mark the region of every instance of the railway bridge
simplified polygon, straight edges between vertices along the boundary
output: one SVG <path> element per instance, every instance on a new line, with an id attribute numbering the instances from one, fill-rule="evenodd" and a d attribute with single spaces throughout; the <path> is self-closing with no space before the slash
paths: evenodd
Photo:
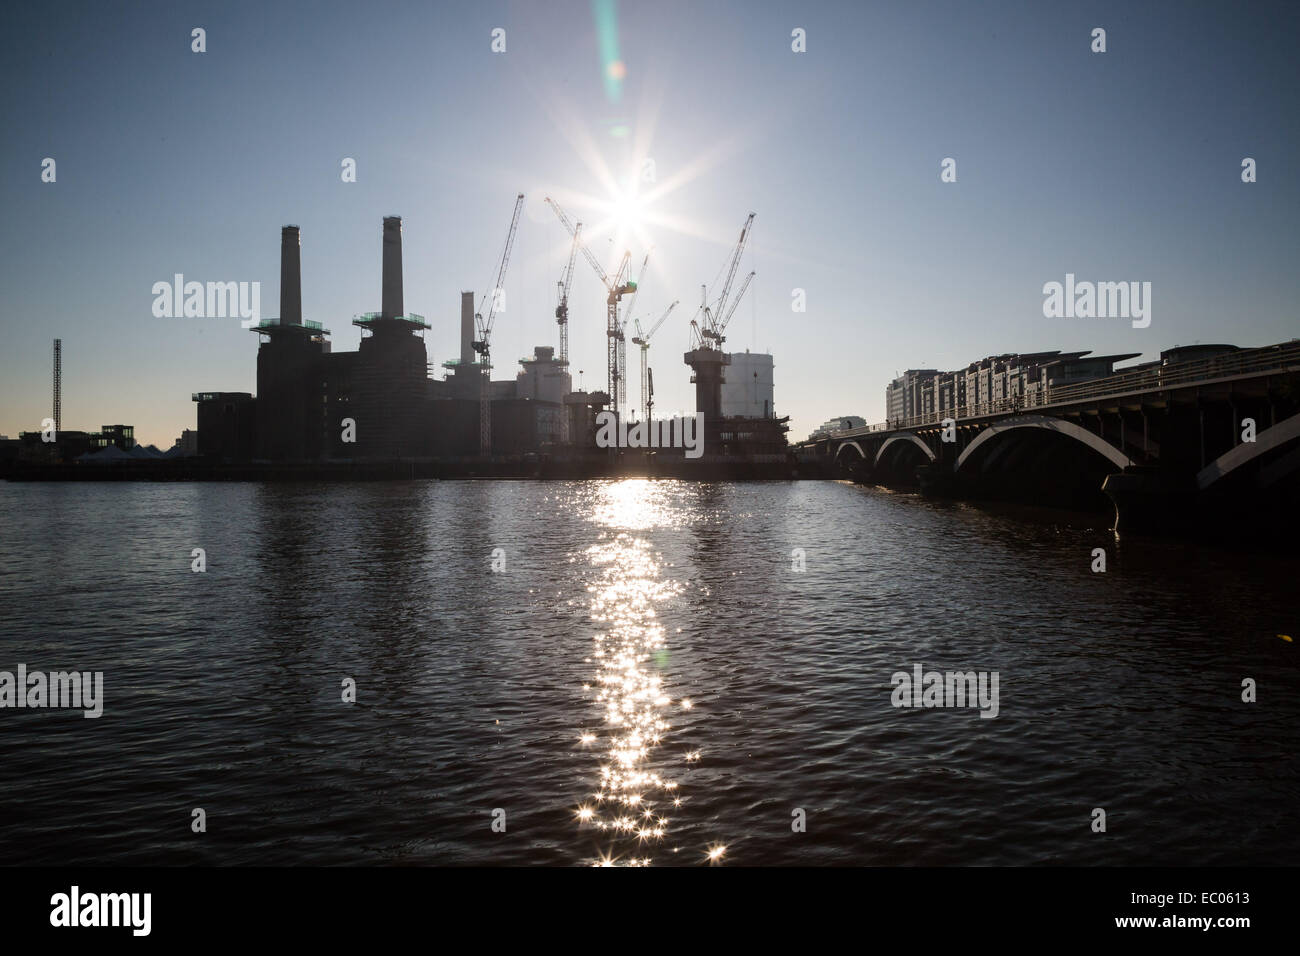
<path id="1" fill-rule="evenodd" d="M 839 476 L 866 483 L 918 488 L 925 494 L 973 499 L 999 499 L 1073 507 L 1115 506 L 1117 529 L 1155 528 L 1208 519 L 1294 526 L 1300 500 L 1300 339 L 1288 343 L 1221 354 L 1210 358 L 1132 370 L 1084 382 L 1043 389 L 1035 395 L 981 405 L 969 405 L 914 418 L 826 433 L 796 447 L 801 461 L 821 463 Z"/>

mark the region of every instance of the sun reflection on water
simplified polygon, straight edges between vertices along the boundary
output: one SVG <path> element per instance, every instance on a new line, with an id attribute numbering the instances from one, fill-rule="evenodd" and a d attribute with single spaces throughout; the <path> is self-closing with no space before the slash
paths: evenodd
<path id="1" fill-rule="evenodd" d="M 659 621 L 655 606 L 678 595 L 682 585 L 662 578 L 661 560 L 646 540 L 633 533 L 675 523 L 665 504 L 665 489 L 645 480 L 628 480 L 602 485 L 593 513 L 596 523 L 607 527 L 599 542 L 587 550 L 587 557 L 600 576 L 589 586 L 591 617 L 597 628 L 589 661 L 596 669 L 588 687 L 603 713 L 603 727 L 583 730 L 580 745 L 599 749 L 599 785 L 587 801 L 574 810 L 579 827 L 600 837 L 605 849 L 591 862 L 595 865 L 650 865 L 653 850 L 663 844 L 673 823 L 669 811 L 683 806 L 677 781 L 664 776 L 665 757 L 657 751 L 673 728 L 669 720 L 674 703 L 661 674 L 669 659 L 664 627 Z"/>

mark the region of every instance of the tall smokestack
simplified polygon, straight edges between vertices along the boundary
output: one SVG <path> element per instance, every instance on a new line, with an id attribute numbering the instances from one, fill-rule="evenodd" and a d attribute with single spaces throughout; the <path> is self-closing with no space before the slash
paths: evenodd
<path id="1" fill-rule="evenodd" d="M 395 318 L 404 314 L 403 297 L 401 218 L 396 216 L 384 217 L 383 224 L 382 308 L 383 318 Z"/>
<path id="2" fill-rule="evenodd" d="M 281 271 L 280 290 L 280 324 L 300 325 L 302 321 L 301 291 L 300 244 L 300 230 L 298 226 L 290 225 L 282 227 Z"/>
<path id="3" fill-rule="evenodd" d="M 469 364 L 474 362 L 473 342 L 475 333 L 474 302 L 474 292 L 462 292 L 461 311 L 461 337 L 460 358 L 461 364 Z"/>

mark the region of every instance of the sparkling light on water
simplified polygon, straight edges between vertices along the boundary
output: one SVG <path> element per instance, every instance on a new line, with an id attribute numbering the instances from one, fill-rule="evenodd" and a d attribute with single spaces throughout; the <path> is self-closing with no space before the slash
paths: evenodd
<path id="1" fill-rule="evenodd" d="M 583 731 L 582 742 L 599 747 L 598 788 L 576 813 L 580 827 L 592 827 L 607 841 L 605 852 L 593 862 L 597 865 L 649 865 L 653 859 L 648 853 L 662 844 L 673 822 L 666 810 L 683 806 L 676 781 L 666 776 L 666 759 L 659 747 L 672 732 L 671 715 L 675 695 L 666 686 L 662 670 L 668 661 L 665 629 L 657 618 L 656 605 L 680 594 L 680 584 L 663 578 L 660 560 L 646 540 L 631 532 L 669 523 L 670 516 L 652 482 L 632 480 L 605 485 L 595 511 L 597 523 L 606 526 L 601 541 L 586 552 L 598 578 L 589 586 L 591 619 L 596 629 L 589 661 L 595 665 L 589 698 L 601 711 L 604 725 L 599 732 Z"/>

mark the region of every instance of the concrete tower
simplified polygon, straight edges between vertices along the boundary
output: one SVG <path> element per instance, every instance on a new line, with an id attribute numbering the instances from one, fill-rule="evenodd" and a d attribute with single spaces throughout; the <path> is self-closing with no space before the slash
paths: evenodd
<path id="1" fill-rule="evenodd" d="M 391 216 L 383 218 L 382 312 L 382 317 L 388 319 L 397 318 L 404 315 L 403 293 L 401 217 Z"/>
<path id="2" fill-rule="evenodd" d="M 279 318 L 281 324 L 300 325 L 302 320 L 301 293 L 301 251 L 300 228 L 295 225 L 287 225 L 282 228 L 280 308 Z"/>
<path id="3" fill-rule="evenodd" d="M 320 396 L 321 370 L 328 332 L 317 323 L 303 324 L 301 303 L 301 244 L 299 226 L 289 225 L 281 229 L 281 312 L 278 322 L 263 322 L 252 329 L 262 338 L 257 357 L 257 385 L 255 457 L 271 460 L 307 460 L 319 458 L 322 453 L 327 424 Z"/>
<path id="4" fill-rule="evenodd" d="M 692 381 L 696 386 L 696 412 L 704 414 L 704 425 L 706 436 L 719 429 L 722 415 L 721 387 L 724 380 L 724 369 L 731 361 L 730 356 L 718 349 L 700 347 L 684 354 L 684 360 L 693 370 Z"/>
<path id="5" fill-rule="evenodd" d="M 473 345 L 475 333 L 474 292 L 461 292 L 460 361 L 464 365 L 474 364 L 475 360 Z"/>
<path id="6" fill-rule="evenodd" d="M 383 219 L 382 248 L 382 311 L 355 317 L 353 324 L 366 330 L 351 368 L 349 415 L 356 424 L 356 440 L 346 450 L 350 457 L 361 458 L 397 459 L 429 454 L 433 440 L 428 412 L 429 388 L 426 347 L 420 333 L 430 328 L 421 316 L 404 313 L 402 258 L 402 218 L 390 215 Z"/>

